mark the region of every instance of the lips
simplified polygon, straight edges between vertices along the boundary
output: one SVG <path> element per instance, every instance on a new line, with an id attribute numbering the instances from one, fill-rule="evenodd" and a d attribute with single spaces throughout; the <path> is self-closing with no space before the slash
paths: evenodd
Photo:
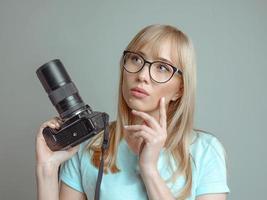
<path id="1" fill-rule="evenodd" d="M 131 89 L 131 91 L 136 92 L 142 93 L 143 94 L 149 96 L 148 92 L 147 91 L 143 89 L 138 87 L 135 87 Z"/>

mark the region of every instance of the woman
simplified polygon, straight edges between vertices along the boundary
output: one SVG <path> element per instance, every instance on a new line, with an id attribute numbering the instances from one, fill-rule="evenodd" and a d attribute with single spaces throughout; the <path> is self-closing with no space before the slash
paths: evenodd
<path id="1" fill-rule="evenodd" d="M 192 128 L 195 108 L 196 76 L 194 50 L 191 42 L 183 32 L 171 26 L 165 25 L 151 25 L 141 30 L 128 45 L 122 56 L 120 64 L 121 73 L 120 77 L 117 121 L 110 123 L 110 146 L 105 155 L 105 172 L 101 186 L 101 200 L 138 199 L 146 199 L 153 200 L 157 199 L 172 200 L 176 199 L 219 200 L 225 200 L 229 189 L 227 185 L 225 160 L 223 146 L 214 136 Z M 41 133 L 44 127 L 59 128 L 61 121 L 57 117 L 42 124 L 37 137 L 36 148 L 37 165 L 36 169 L 38 188 L 38 199 L 62 199 L 67 200 L 84 199 L 93 200 L 101 152 L 100 146 L 103 133 L 84 143 L 67 151 L 51 152 L 46 145 Z M 58 167 L 62 164 L 60 176 L 60 184 L 58 184 Z"/>

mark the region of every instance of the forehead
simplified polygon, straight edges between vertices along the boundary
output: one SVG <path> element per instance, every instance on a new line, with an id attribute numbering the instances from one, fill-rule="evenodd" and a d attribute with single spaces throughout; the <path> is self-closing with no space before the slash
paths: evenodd
<path id="1" fill-rule="evenodd" d="M 148 44 L 144 46 L 137 51 L 139 51 L 146 55 L 147 58 L 151 59 L 155 59 L 162 58 L 167 60 L 173 63 L 174 63 L 172 56 L 173 58 L 172 51 L 172 47 L 169 41 L 163 41 L 165 42 L 161 42 L 160 45 L 157 46 L 157 48 L 153 47 L 153 45 L 152 44 Z"/>
<path id="2" fill-rule="evenodd" d="M 178 59 L 177 46 L 175 46 L 176 42 L 173 41 L 172 38 L 168 37 L 163 37 L 165 38 L 158 38 L 152 39 L 143 43 L 143 44 L 136 45 L 134 51 L 141 52 L 146 56 L 146 58 L 153 60 L 158 60 L 156 59 L 162 58 L 167 60 L 173 64 L 173 65 L 177 65 L 178 63 Z"/>

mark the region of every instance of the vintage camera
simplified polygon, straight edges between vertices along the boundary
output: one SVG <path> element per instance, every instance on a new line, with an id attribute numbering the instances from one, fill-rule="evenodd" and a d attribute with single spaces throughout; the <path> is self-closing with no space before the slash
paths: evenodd
<path id="1" fill-rule="evenodd" d="M 36 70 L 36 73 L 38 77 L 49 97 L 52 103 L 55 107 L 59 115 L 63 122 L 60 129 L 52 129 L 48 127 L 44 128 L 43 133 L 44 138 L 49 148 L 53 151 L 64 150 L 77 145 L 90 138 L 96 135 L 103 130 L 108 126 L 108 120 L 109 116 L 105 113 L 99 112 L 93 112 L 89 105 L 85 105 L 82 99 L 79 94 L 78 90 L 75 85 L 72 81 L 65 68 L 59 59 L 55 59 L 48 62 L 43 65 Z M 103 142 L 104 145 L 108 145 L 108 137 L 105 136 Z"/>

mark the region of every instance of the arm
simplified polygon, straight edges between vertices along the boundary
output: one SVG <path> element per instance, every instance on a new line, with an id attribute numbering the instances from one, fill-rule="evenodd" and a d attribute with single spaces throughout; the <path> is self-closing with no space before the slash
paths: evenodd
<path id="1" fill-rule="evenodd" d="M 217 194 L 212 194 L 202 195 L 197 197 L 196 200 L 225 200 L 227 199 L 227 195 L 224 193 L 219 193 Z"/>
<path id="2" fill-rule="evenodd" d="M 139 165 L 142 178 L 144 183 L 146 187 L 147 193 L 149 200 L 175 200 L 170 190 L 163 179 L 161 177 L 157 169 L 157 164 L 160 152 L 164 145 L 167 137 L 167 118 L 166 113 L 165 102 L 164 98 L 161 98 L 159 112 L 160 110 L 159 123 L 155 118 L 144 112 L 138 111 L 131 112 L 138 117 L 142 118 L 144 121 L 142 125 L 136 125 L 124 126 L 125 130 L 125 136 L 127 140 L 132 140 L 135 138 L 140 138 L 143 142 L 141 146 L 139 146 Z"/>
<path id="3" fill-rule="evenodd" d="M 55 200 L 87 200 L 87 199 L 84 193 L 79 192 L 71 188 L 65 184 L 64 183 L 58 184 L 58 167 L 47 165 L 45 166 L 37 165 L 36 169 L 37 175 L 37 182 L 38 200 L 48 200 L 46 199 Z"/>
<path id="4" fill-rule="evenodd" d="M 78 150 L 79 146 L 70 149 L 65 151 L 58 151 L 54 152 L 49 149 L 43 137 L 42 132 L 45 127 L 56 128 L 60 128 L 60 122 L 55 118 L 42 124 L 37 135 L 36 140 L 36 168 L 37 190 L 37 200 L 57 200 L 61 199 L 68 200 L 77 200 L 86 199 L 85 195 L 69 187 L 64 184 L 60 184 L 60 188 L 59 189 L 58 176 L 58 171 L 60 164 L 67 160 L 75 154 Z"/>
<path id="5" fill-rule="evenodd" d="M 166 200 L 175 200 L 175 198 L 173 197 L 171 192 L 164 181 L 161 177 L 157 170 L 146 170 L 150 173 L 141 173 L 141 175 L 143 179 L 144 184 L 145 184 L 149 200 L 159 200 L 163 199 Z M 208 194 L 200 195 L 196 197 L 196 200 L 226 200 L 227 198 L 227 193 L 216 193 L 212 194 Z"/>
<path id="6" fill-rule="evenodd" d="M 160 175 L 157 170 L 149 170 L 149 173 L 146 173 L 142 172 L 141 175 L 143 179 L 143 181 L 146 187 L 147 195 L 148 193 L 149 200 L 160 200 L 164 199 L 165 200 L 175 200 L 170 190 Z M 199 199 L 202 200 L 207 200 L 205 199 Z"/>
<path id="7" fill-rule="evenodd" d="M 175 200 L 170 190 L 164 181 L 161 177 L 157 170 L 150 170 L 150 172 L 145 174 L 143 173 L 141 173 L 141 175 L 143 179 L 149 199 L 150 200 L 162 200 L 160 199 L 169 200 Z M 227 197 L 226 193 L 218 193 L 216 194 L 209 194 L 201 195 L 196 198 L 196 200 L 225 200 L 228 198 Z"/>
<path id="8" fill-rule="evenodd" d="M 213 137 L 209 142 L 204 152 L 201 156 L 201 164 L 199 168 L 199 178 L 197 186 L 196 191 L 197 200 L 226 200 L 229 189 L 227 183 L 227 176 L 224 149 L 222 145 L 217 138 Z"/>
<path id="9" fill-rule="evenodd" d="M 53 200 L 58 200 L 59 198 L 58 184 L 57 175 L 58 171 L 56 170 L 59 168 L 46 165 L 37 165 L 36 167 L 37 187 L 37 199 L 40 200 L 50 199 Z"/>
<path id="10" fill-rule="evenodd" d="M 157 170 L 157 163 L 159 156 L 160 151 L 164 145 L 167 137 L 167 133 L 166 112 L 165 106 L 164 99 L 161 99 L 160 104 L 160 111 L 159 124 L 156 119 L 146 113 L 142 112 L 133 111 L 132 113 L 137 116 L 141 117 L 145 123 L 142 125 L 136 125 L 124 126 L 126 140 L 131 140 L 134 138 L 140 138 L 143 142 L 139 149 L 139 164 L 142 178 L 145 185 L 150 200 L 162 199 L 167 200 L 171 200 L 175 199 L 164 181 Z M 225 174 L 225 164 L 221 161 L 217 161 L 220 162 L 215 165 L 214 159 L 210 162 L 206 162 L 203 166 L 204 170 L 201 177 L 201 186 L 198 191 L 199 196 L 197 200 L 224 200 L 226 197 L 225 191 L 228 191 L 228 189 L 224 182 L 226 182 L 220 173 Z M 212 188 L 215 180 L 221 180 L 224 184 L 219 186 L 216 190 Z M 217 158 L 217 153 L 208 156 L 211 158 Z M 210 183 L 208 188 L 203 186 L 206 183 Z M 221 193 L 215 194 L 215 191 L 222 191 Z M 220 158 L 217 159 L 221 160 Z"/>
<path id="11" fill-rule="evenodd" d="M 75 190 L 68 186 L 62 182 L 61 181 L 60 188 L 60 200 L 88 200 L 85 194 Z"/>

